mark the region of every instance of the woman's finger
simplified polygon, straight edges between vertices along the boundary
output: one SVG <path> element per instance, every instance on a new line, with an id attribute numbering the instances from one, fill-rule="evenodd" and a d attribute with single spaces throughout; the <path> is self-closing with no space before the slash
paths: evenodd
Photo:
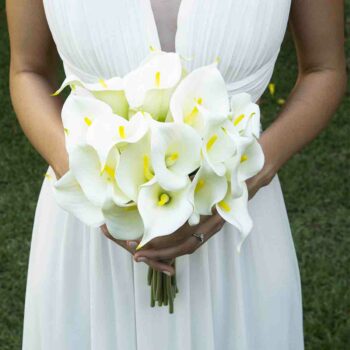
<path id="1" fill-rule="evenodd" d="M 148 259 L 157 260 L 170 260 L 180 256 L 188 254 L 192 254 L 201 244 L 199 240 L 193 236 L 189 236 L 183 243 L 174 246 L 161 249 L 155 249 L 151 248 L 136 252 L 134 255 L 134 259 L 138 262 L 140 258 L 144 257 Z"/>
<path id="2" fill-rule="evenodd" d="M 136 248 L 139 243 L 139 241 L 135 240 L 131 240 L 127 241 L 115 239 L 109 232 L 107 228 L 106 228 L 104 224 L 101 228 L 102 233 L 109 239 L 125 249 L 133 255 L 134 255 Z M 147 259 L 145 258 L 140 260 L 139 261 L 139 262 L 143 262 L 154 269 L 165 273 L 169 275 L 173 275 L 175 272 L 175 270 L 173 266 L 171 266 L 171 262 L 167 263 L 168 262 L 163 262 L 155 261 L 151 259 Z"/>
<path id="3" fill-rule="evenodd" d="M 156 270 L 164 273 L 170 276 L 175 274 L 175 268 L 170 264 L 165 262 L 159 261 L 143 256 L 144 257 L 140 257 L 138 260 L 134 259 L 138 262 L 143 262 L 145 263 L 152 268 Z"/>
<path id="4" fill-rule="evenodd" d="M 126 244 L 128 247 L 133 253 L 134 254 L 138 245 L 139 245 L 140 241 L 136 240 L 128 240 L 127 239 Z"/>

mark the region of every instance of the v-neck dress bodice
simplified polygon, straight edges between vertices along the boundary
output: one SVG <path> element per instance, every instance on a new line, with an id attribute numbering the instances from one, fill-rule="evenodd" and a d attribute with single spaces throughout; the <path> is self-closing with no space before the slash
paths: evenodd
<path id="1" fill-rule="evenodd" d="M 302 310 L 299 271 L 285 205 L 277 175 L 247 203 L 254 225 L 239 254 L 235 251 L 240 238 L 235 228 L 228 224 L 192 254 L 176 257 L 178 293 L 175 302 L 175 314 L 169 314 L 167 308 L 151 308 L 146 264 L 134 262 L 131 254 L 104 236 L 98 228 L 88 227 L 72 215 L 60 208 L 54 199 L 52 188 L 54 174 L 50 166 L 42 186 L 35 214 L 27 282 L 22 350 L 299 350 L 303 350 Z M 231 93 L 242 91 L 250 92 L 255 100 L 261 95 L 270 79 L 286 28 L 291 0 L 43 0 L 49 26 L 67 72 L 89 81 L 116 76 L 123 76 L 138 65 L 148 55 L 150 47 L 176 50 L 184 59 L 189 70 L 212 62 L 220 56 L 219 68 Z"/>
<path id="2" fill-rule="evenodd" d="M 150 46 L 161 49 L 160 38 L 164 40 L 166 48 L 173 46 L 179 54 L 188 59 L 186 64 L 189 70 L 213 62 L 218 56 L 220 60 L 219 68 L 224 77 L 231 93 L 243 91 L 250 92 L 255 100 L 259 98 L 269 82 L 286 28 L 290 9 L 290 0 L 174 0 L 172 4 L 165 0 L 82 0 L 78 1 L 64 0 L 43 0 L 49 26 L 67 71 L 72 72 L 85 80 L 94 81 L 102 77 L 123 76 L 132 69 L 136 68 L 149 52 Z M 169 29 L 174 31 L 174 21 L 177 21 L 176 33 L 165 33 L 167 21 L 164 16 L 170 20 Z M 175 45 L 170 42 L 172 34 L 176 40 Z M 172 9 L 178 13 L 163 13 Z"/>

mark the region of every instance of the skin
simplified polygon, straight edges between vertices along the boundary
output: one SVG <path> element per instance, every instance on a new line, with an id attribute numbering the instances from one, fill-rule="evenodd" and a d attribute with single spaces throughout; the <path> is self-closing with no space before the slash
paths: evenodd
<path id="1" fill-rule="evenodd" d="M 265 165 L 261 172 L 247 181 L 250 198 L 262 187 L 268 185 L 278 171 L 291 157 L 302 149 L 310 142 L 326 127 L 341 101 L 346 89 L 347 76 L 344 49 L 344 2 L 339 0 L 293 0 L 289 22 L 296 48 L 299 68 L 297 80 L 283 108 L 275 120 L 261 135 L 260 142 L 265 154 Z M 59 59 L 46 20 L 41 0 L 6 0 L 11 47 L 10 88 L 12 102 L 20 124 L 25 134 L 36 149 L 53 169 L 58 179 L 68 170 L 68 158 L 64 144 L 64 133 L 60 114 L 63 103 L 59 98 L 53 98 L 49 95 L 60 85 L 57 76 Z M 171 263 L 178 256 L 194 253 L 203 243 L 191 234 L 196 233 L 204 233 L 206 241 L 219 231 L 225 222 L 214 211 L 212 216 L 202 217 L 199 225 L 191 227 L 186 224 L 171 235 L 155 239 L 135 253 L 136 241 L 123 242 L 112 238 L 105 226 L 101 226 L 101 232 L 107 237 L 133 254 L 135 261 L 142 261 L 156 269 L 169 274 L 175 273 Z"/>

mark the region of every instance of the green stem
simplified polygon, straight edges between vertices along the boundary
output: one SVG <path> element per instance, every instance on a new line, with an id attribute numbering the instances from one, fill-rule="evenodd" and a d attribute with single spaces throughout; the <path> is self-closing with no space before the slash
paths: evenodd
<path id="1" fill-rule="evenodd" d="M 169 312 L 171 315 L 174 311 L 174 297 L 172 291 L 171 277 L 167 276 L 167 287 L 168 291 L 169 307 Z"/>
<path id="2" fill-rule="evenodd" d="M 152 283 L 151 286 L 154 298 L 156 301 L 156 291 L 157 275 L 157 271 L 153 271 L 152 279 Z"/>
<path id="3" fill-rule="evenodd" d="M 157 272 L 157 282 L 156 295 L 156 299 L 158 302 L 158 304 L 162 302 L 162 286 L 163 288 L 162 279 L 163 278 L 162 275 L 164 275 L 160 272 Z"/>
<path id="4" fill-rule="evenodd" d="M 168 276 L 149 267 L 147 278 L 148 285 L 150 285 L 151 291 L 151 303 L 150 301 L 151 307 L 155 307 L 156 303 L 160 306 L 168 306 L 169 313 L 174 313 L 174 301 L 178 292 L 176 274 L 172 276 Z M 173 265 L 176 271 L 176 266 L 174 260 Z"/>
<path id="5" fill-rule="evenodd" d="M 164 305 L 167 306 L 168 304 L 168 299 L 169 301 L 168 295 L 167 282 L 166 284 L 167 278 L 167 276 L 164 276 L 163 279 L 163 283 Z"/>
<path id="6" fill-rule="evenodd" d="M 147 281 L 149 286 L 150 286 L 152 282 L 152 278 L 154 270 L 150 267 L 148 269 Z"/>
<path id="7" fill-rule="evenodd" d="M 151 299 L 150 306 L 153 307 L 155 306 L 155 301 L 154 296 L 153 289 L 151 286 Z"/>

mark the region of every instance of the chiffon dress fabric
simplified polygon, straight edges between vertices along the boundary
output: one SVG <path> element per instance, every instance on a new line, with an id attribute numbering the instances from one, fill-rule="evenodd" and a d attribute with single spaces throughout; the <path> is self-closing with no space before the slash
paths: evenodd
<path id="1" fill-rule="evenodd" d="M 151 308 L 146 264 L 134 262 L 131 254 L 108 239 L 98 229 L 88 227 L 56 204 L 53 197 L 52 180 L 45 178 L 41 190 L 35 215 L 27 280 L 23 340 L 24 350 L 220 350 L 303 350 L 302 308 L 299 271 L 289 223 L 277 174 L 268 186 L 261 188 L 248 205 L 255 226 L 238 254 L 235 248 L 239 239 L 238 232 L 228 223 L 215 235 L 191 255 L 177 257 L 177 276 L 179 292 L 175 301 L 175 314 L 169 314 L 167 308 Z M 211 63 L 220 56 L 218 67 L 224 78 L 230 95 L 244 91 L 250 93 L 255 101 L 261 96 L 270 80 L 285 32 L 290 10 L 290 0 L 189 0 L 175 1 L 167 0 L 43 0 L 47 20 L 67 75 L 73 73 L 85 81 L 94 82 L 100 78 L 121 77 L 139 65 L 149 53 L 150 48 L 175 49 L 184 59 L 187 70 Z M 54 176 L 50 166 L 48 172 Z"/>

